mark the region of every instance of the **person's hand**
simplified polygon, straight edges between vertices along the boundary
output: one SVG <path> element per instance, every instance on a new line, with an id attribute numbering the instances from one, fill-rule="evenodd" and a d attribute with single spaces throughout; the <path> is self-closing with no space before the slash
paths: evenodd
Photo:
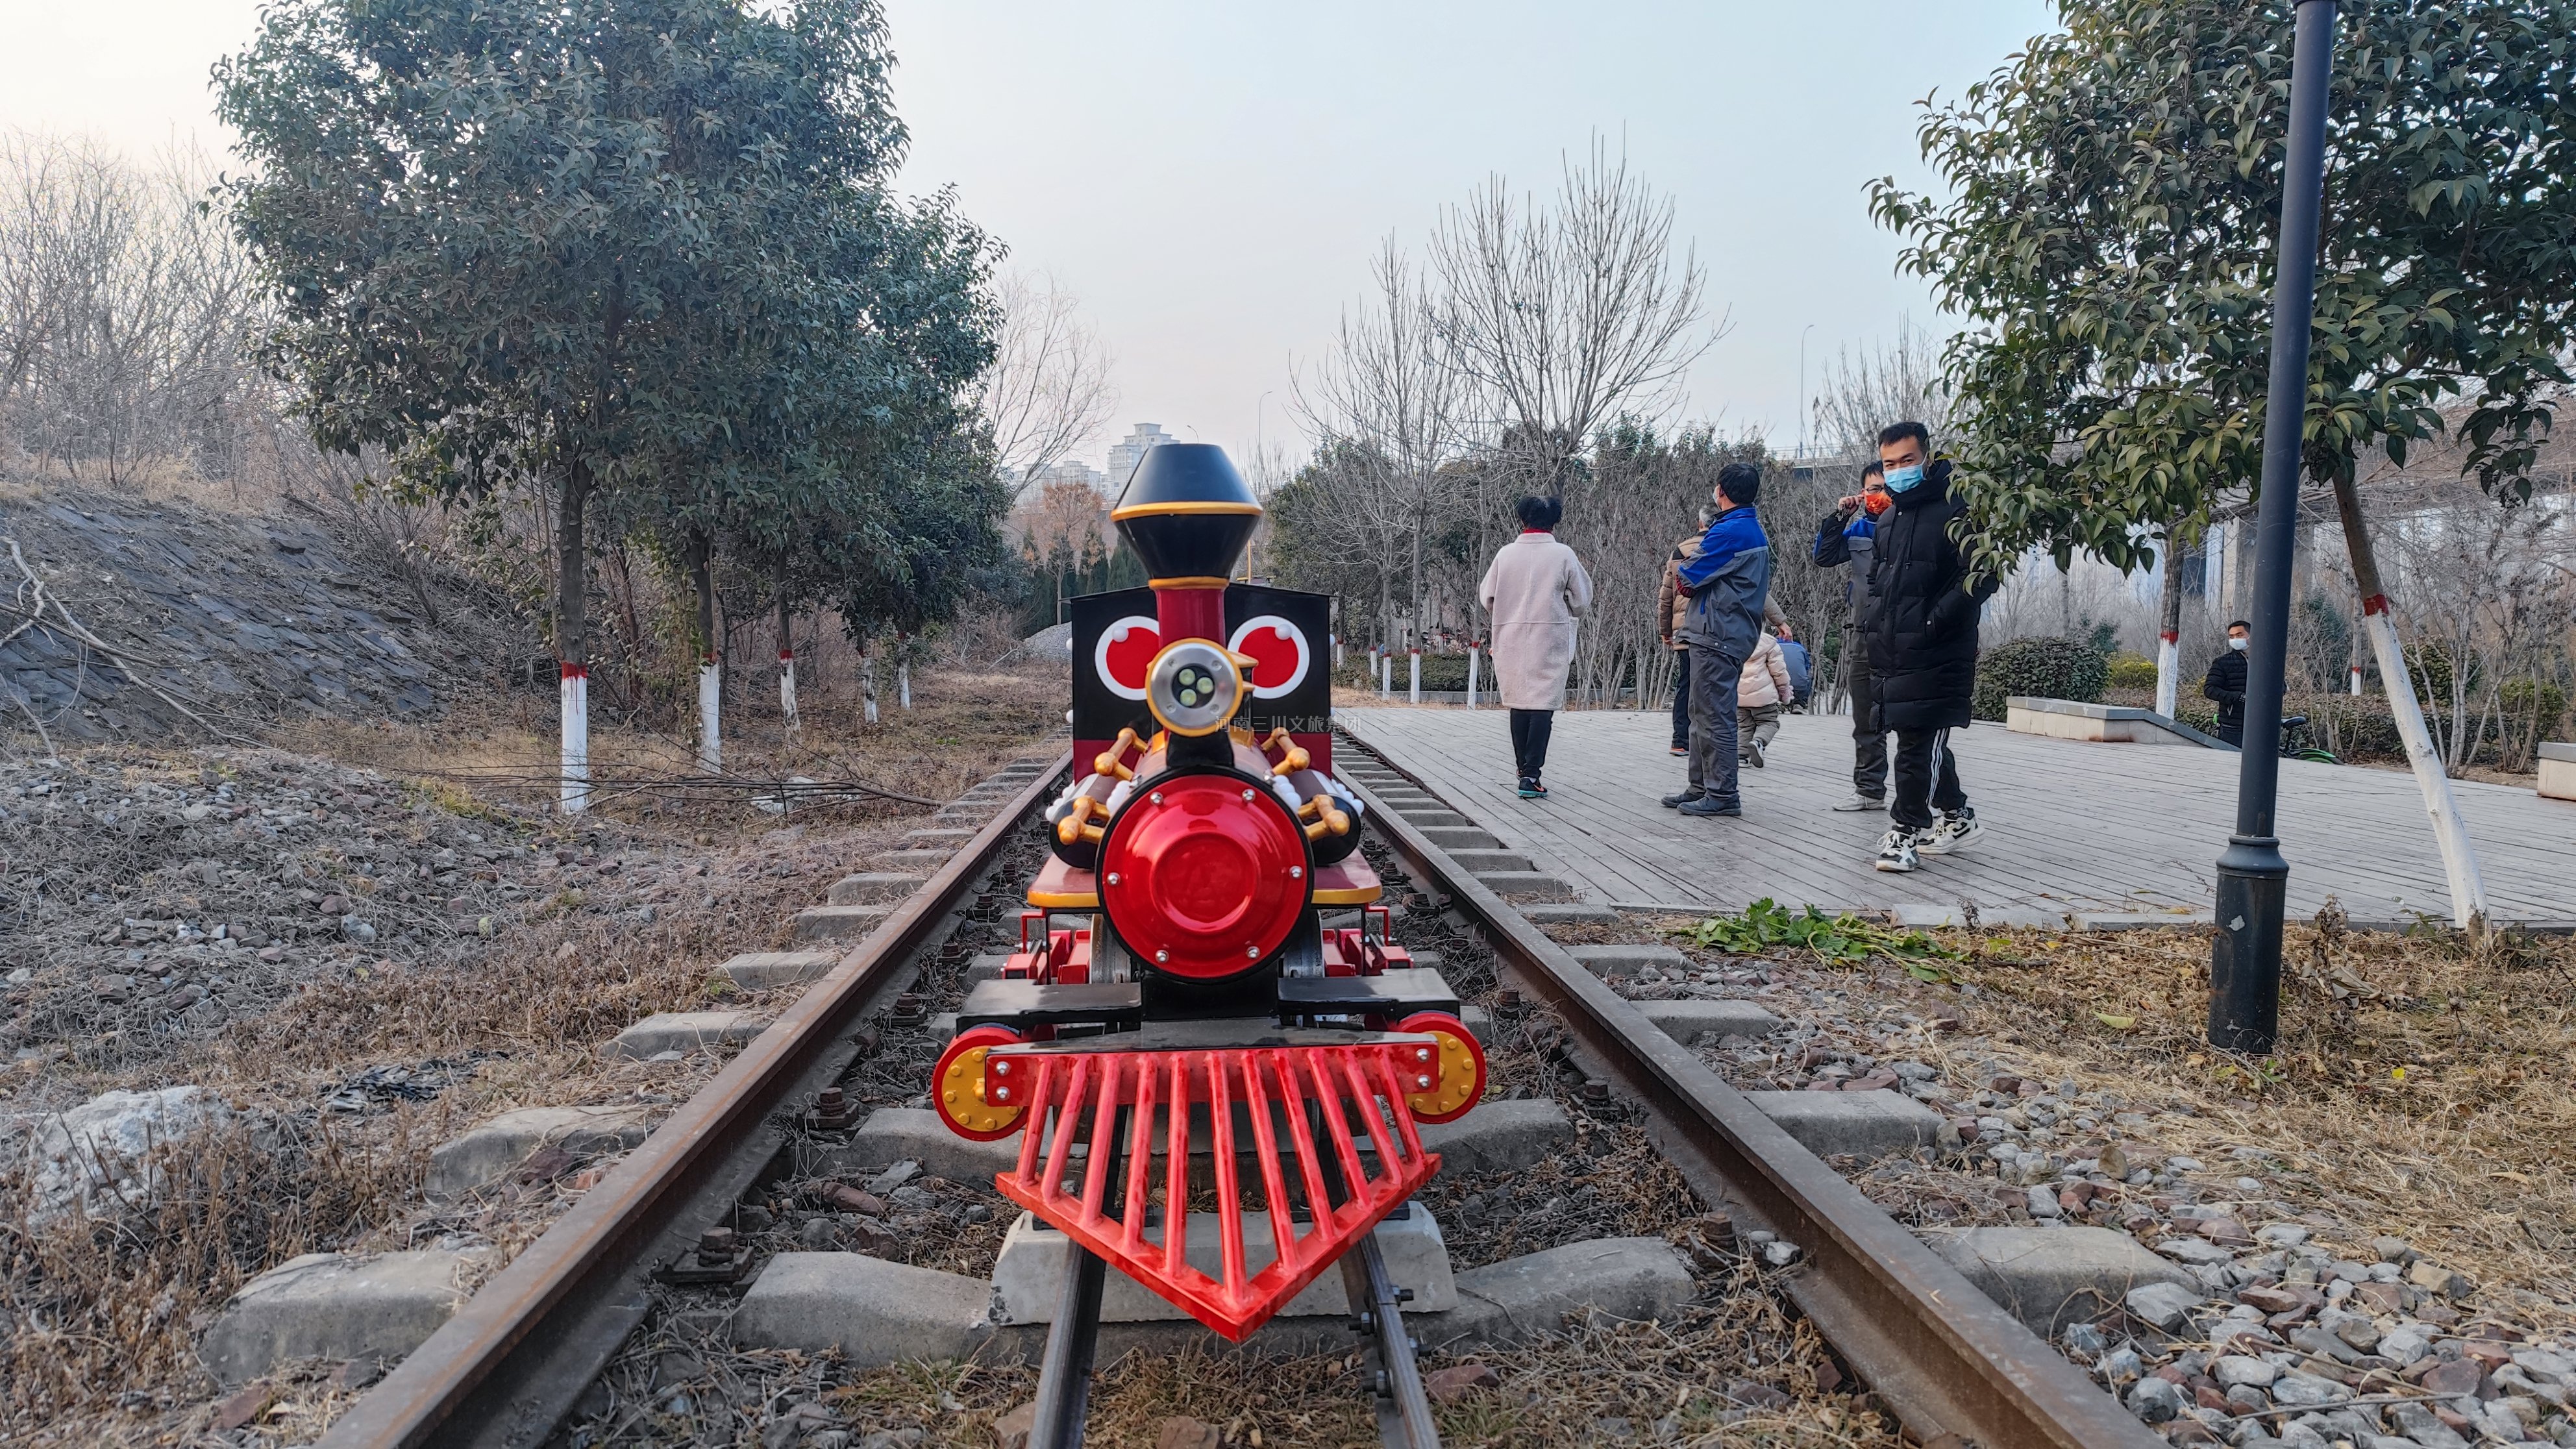
<path id="1" fill-rule="evenodd" d="M 1849 514 L 1863 506 L 1864 501 L 1860 495 L 1851 495 L 1840 498 L 1835 506 L 1840 513 Z"/>
<path id="2" fill-rule="evenodd" d="M 1794 640 L 1794 632 L 1792 626 L 1784 621 L 1779 628 L 1777 637 L 1783 641 L 1789 641 Z"/>

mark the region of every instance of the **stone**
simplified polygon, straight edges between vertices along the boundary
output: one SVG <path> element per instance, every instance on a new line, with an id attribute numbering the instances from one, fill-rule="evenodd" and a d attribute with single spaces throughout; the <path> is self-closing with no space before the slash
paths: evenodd
<path id="1" fill-rule="evenodd" d="M 2260 1228 L 2254 1235 L 2256 1240 L 2269 1247 L 2284 1249 L 2293 1248 L 2307 1241 L 2311 1231 L 2305 1227 L 2293 1224 L 2277 1223 Z"/>
<path id="2" fill-rule="evenodd" d="M 2286 1407 L 2325 1407 L 2350 1400 L 2355 1395 L 2349 1386 L 2331 1379 L 2302 1370 L 2290 1370 L 2279 1375 L 2269 1389 L 2275 1402 Z"/>
<path id="3" fill-rule="evenodd" d="M 2250 1386 L 2256 1388 L 2268 1388 L 2279 1375 L 2279 1368 L 2260 1358 L 2232 1353 L 2212 1361 L 2208 1371 L 2213 1380 L 2226 1387 Z"/>
<path id="4" fill-rule="evenodd" d="M 2397 1265 L 2401 1269 L 2415 1261 L 2418 1255 L 2406 1239 L 2390 1236 L 2379 1236 L 2372 1239 L 2372 1248 L 2381 1261 Z"/>
<path id="5" fill-rule="evenodd" d="M 651 1126 L 641 1107 L 575 1106 L 530 1108 L 502 1114 L 433 1149 L 424 1192 L 434 1202 L 453 1202 L 498 1181 L 543 1148 L 556 1147 L 573 1160 L 633 1148 L 644 1140 Z"/>
<path id="6" fill-rule="evenodd" d="M 2425 1405 L 2417 1402 L 2400 1402 L 2386 1406 L 2385 1412 L 2391 1423 L 2409 1439 L 2428 1449 L 2467 1449 L 2467 1441 Z"/>
<path id="7" fill-rule="evenodd" d="M 2474 1286 L 2466 1276 L 2426 1259 L 2419 1258 L 2405 1268 L 2405 1281 L 2427 1291 L 2441 1293 L 2456 1300 L 2468 1296 Z"/>
<path id="8" fill-rule="evenodd" d="M 312 1358 L 343 1360 L 399 1358 L 420 1345 L 448 1319 L 468 1295 L 459 1282 L 481 1260 L 480 1255 L 441 1250 L 422 1250 L 369 1256 L 320 1253 L 294 1258 L 246 1283 L 207 1328 L 198 1348 L 202 1364 L 218 1382 L 230 1388 L 261 1376 L 289 1361 Z"/>
<path id="9" fill-rule="evenodd" d="M 1462 1342 L 1505 1342 L 1556 1334 L 1567 1314 L 1587 1307 L 1618 1321 L 1654 1321 L 1690 1300 L 1697 1288 L 1681 1258 L 1661 1238 L 1629 1237 L 1587 1240 L 1499 1262 L 1454 1275 L 1459 1308 L 1437 1318 L 1425 1317 L 1417 1334 L 1427 1349 Z"/>
<path id="10" fill-rule="evenodd" d="M 109 1091 L 65 1112 L 40 1118 L 28 1149 L 34 1164 L 31 1218 L 43 1221 L 83 1201 L 93 1213 L 106 1213 L 116 1206 L 141 1207 L 151 1203 L 162 1182 L 162 1169 L 144 1164 L 154 1149 L 230 1119 L 234 1115 L 222 1101 L 194 1084 L 141 1092 Z"/>
<path id="11" fill-rule="evenodd" d="M 806 983 L 821 977 L 838 965 L 842 955 L 832 951 L 799 951 L 795 952 L 754 952 L 737 954 L 720 965 L 716 972 L 744 990 L 759 990 Z"/>
<path id="12" fill-rule="evenodd" d="M 827 905 L 802 908 L 795 917 L 795 939 L 801 942 L 822 941 L 855 941 L 868 935 L 891 914 L 891 907 L 870 905 Z"/>
<path id="13" fill-rule="evenodd" d="M 2183 1403 L 2183 1392 L 2173 1383 L 2155 1376 L 2148 1376 L 2140 1380 L 2130 1391 L 2127 1402 L 2132 1413 L 2146 1423 L 2159 1424 L 2172 1420 L 2180 1413 Z"/>
<path id="14" fill-rule="evenodd" d="M 2211 1266 L 2233 1262 L 2234 1255 L 2226 1249 L 2215 1244 L 2194 1238 L 2164 1238 L 2152 1245 L 2157 1252 L 2178 1261 L 2196 1266 Z"/>
<path id="15" fill-rule="evenodd" d="M 832 905 L 894 905 L 907 899 L 922 885 L 922 876 L 892 872 L 862 872 L 843 877 L 828 888 L 826 901 Z"/>
<path id="16" fill-rule="evenodd" d="M 1590 903 L 1564 902 L 1526 904 L 1520 907 L 1520 914 L 1533 925 L 1565 925 L 1616 924 L 1620 918 L 1619 913 L 1607 906 Z"/>
<path id="17" fill-rule="evenodd" d="M 2376 1351 L 2379 1355 L 2402 1368 L 2411 1366 L 2432 1352 L 2433 1341 L 2431 1336 L 2415 1325 L 2402 1324 L 2383 1335 Z"/>
<path id="18" fill-rule="evenodd" d="M 1061 1299 L 1071 1245 L 1066 1236 L 1023 1213 L 1009 1228 L 992 1270 L 995 1323 L 1052 1323 Z M 1406 1311 L 1444 1312 L 1458 1303 L 1446 1245 L 1434 1216 L 1417 1207 L 1380 1223 L 1373 1233 L 1395 1284 L 1414 1293 Z M 1113 1267 L 1105 1282 L 1099 1321 L 1105 1323 L 1185 1321 L 1190 1315 Z M 1351 1313 L 1339 1271 L 1323 1273 L 1279 1310 L 1285 1316 L 1346 1315 Z M 1190 1264 L 1213 1278 L 1220 1272 L 1219 1218 L 1213 1213 L 1191 1213 L 1188 1220 L 1187 1247 Z M 1258 1274 L 1277 1256 L 1267 1213 L 1244 1213 L 1243 1245 L 1247 1273 Z M 1148 1229 L 1149 1241 L 1159 1242 L 1159 1232 Z"/>
<path id="19" fill-rule="evenodd" d="M 2201 1292 L 2170 1282 L 2156 1282 L 2132 1289 L 2123 1296 L 2123 1306 L 2138 1319 L 2167 1332 L 2179 1332 L 2189 1324 L 2191 1311 L 2205 1300 Z"/>
<path id="20" fill-rule="evenodd" d="M 1821 1157 L 1844 1155 L 1873 1159 L 1931 1144 L 1942 1121 L 1939 1115 L 1915 1100 L 1893 1091 L 1847 1092 L 1760 1091 L 1745 1094 L 1748 1100 L 1809 1150 Z"/>
<path id="21" fill-rule="evenodd" d="M 2431 1393 L 2450 1396 L 2475 1394 L 2486 1378 L 2486 1369 L 2474 1359 L 2464 1357 L 2439 1362 L 2416 1381 Z"/>
<path id="22" fill-rule="evenodd" d="M 1474 873 L 1477 881 L 1488 889 L 1508 900 L 1520 900 L 1550 902 L 1570 902 L 1577 899 L 1577 894 L 1564 880 L 1552 875 L 1535 871 L 1492 871 Z"/>
<path id="23" fill-rule="evenodd" d="M 610 1056 L 620 1059 L 649 1060 L 664 1052 L 688 1053 L 751 1041 L 763 1031 L 767 1023 L 750 1013 L 734 1011 L 706 1011 L 656 1014 L 625 1028 L 610 1045 Z"/>
<path id="24" fill-rule="evenodd" d="M 1671 1037 L 1687 1046 L 1708 1038 L 1738 1037 L 1759 1038 L 1780 1027 L 1780 1020 L 1755 1002 L 1736 1000 L 1676 999 L 1635 1003 L 1641 1014 Z"/>
<path id="25" fill-rule="evenodd" d="M 1926 1245 L 2000 1306 L 2042 1335 L 2065 1331 L 2101 1314 L 2131 1289 L 2145 1283 L 2182 1284 L 2183 1271 L 2148 1252 L 2130 1236 L 2106 1228 L 2053 1228 L 1989 1227 L 1927 1234 Z"/>
<path id="26" fill-rule="evenodd" d="M 1574 945 L 1567 948 L 1568 954 L 1598 977 L 1634 977 L 1649 968 L 1669 974 L 1687 973 L 1693 968 L 1689 958 L 1676 948 L 1665 945 L 1639 944 L 1610 944 L 1606 945 Z"/>
<path id="27" fill-rule="evenodd" d="M 855 1368 L 869 1368 L 912 1359 L 954 1359 L 966 1356 L 976 1344 L 975 1328 L 992 1294 L 986 1281 L 852 1253 L 808 1252 L 776 1254 L 744 1293 L 729 1323 L 734 1342 L 742 1346 L 795 1349 L 810 1354 L 835 1349 Z"/>

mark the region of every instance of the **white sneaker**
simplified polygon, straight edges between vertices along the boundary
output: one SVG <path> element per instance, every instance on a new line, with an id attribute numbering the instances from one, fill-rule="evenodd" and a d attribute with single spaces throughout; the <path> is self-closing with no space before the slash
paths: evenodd
<path id="1" fill-rule="evenodd" d="M 1869 812 L 1885 812 L 1887 805 L 1884 798 L 1863 795 L 1856 792 L 1853 796 L 1832 806 L 1831 810 L 1848 813 Z"/>
<path id="2" fill-rule="evenodd" d="M 1983 832 L 1982 825 L 1972 813 L 1964 811 L 1947 814 L 1931 829 L 1917 838 L 1916 847 L 1922 854 L 1941 855 L 1957 851 L 1980 837 Z"/>
<path id="3" fill-rule="evenodd" d="M 1763 746 L 1757 741 L 1747 741 L 1744 752 L 1744 761 L 1757 769 L 1765 768 L 1766 758 Z"/>
<path id="4" fill-rule="evenodd" d="M 1917 847 L 1918 835 L 1900 826 L 1890 830 L 1884 838 L 1873 866 L 1879 871 L 1897 873 L 1911 872 L 1918 867 Z"/>

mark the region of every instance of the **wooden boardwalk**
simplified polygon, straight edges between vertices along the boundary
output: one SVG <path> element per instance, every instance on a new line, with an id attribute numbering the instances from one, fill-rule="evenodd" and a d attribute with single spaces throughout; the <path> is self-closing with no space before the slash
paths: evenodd
<path id="1" fill-rule="evenodd" d="M 1983 725 L 1953 735 L 1963 781 L 1986 833 L 1964 853 L 1931 858 L 1912 875 L 1878 873 L 1870 863 L 1887 818 L 1827 808 L 1851 793 L 1848 719 L 1788 716 L 1765 769 L 1743 771 L 1744 817 L 1696 820 L 1659 808 L 1658 797 L 1682 787 L 1684 761 L 1668 755 L 1669 723 L 1663 711 L 1569 711 L 1556 718 L 1545 802 L 1517 799 L 1504 711 L 1340 705 L 1336 716 L 1347 729 L 1476 822 L 1598 904 L 1741 907 L 1758 898 L 1835 908 L 1892 909 L 1921 921 L 1971 900 L 1988 921 L 2053 921 L 2069 913 L 2208 917 L 2215 862 L 2233 827 L 2237 756 L 2209 749 L 2057 741 Z M 2313 915 L 2331 894 L 2359 922 L 2450 916 L 2444 872 L 2412 776 L 2374 769 L 2282 761 L 2280 831 L 2292 868 L 2288 899 L 2293 916 Z M 2494 916 L 2499 922 L 2576 922 L 2576 803 L 2545 800 L 2526 789 L 2456 781 Z"/>

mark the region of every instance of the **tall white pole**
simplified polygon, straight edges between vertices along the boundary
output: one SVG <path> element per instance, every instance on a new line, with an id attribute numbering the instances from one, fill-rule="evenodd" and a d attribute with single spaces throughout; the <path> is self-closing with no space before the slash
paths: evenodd
<path id="1" fill-rule="evenodd" d="M 1421 650 L 1416 647 L 1409 651 L 1409 702 L 1417 706 L 1421 701 Z"/>
<path id="2" fill-rule="evenodd" d="M 1466 705 L 1470 710 L 1478 707 L 1480 661 L 1480 651 L 1476 642 L 1471 640 L 1468 647 L 1467 670 Z"/>

